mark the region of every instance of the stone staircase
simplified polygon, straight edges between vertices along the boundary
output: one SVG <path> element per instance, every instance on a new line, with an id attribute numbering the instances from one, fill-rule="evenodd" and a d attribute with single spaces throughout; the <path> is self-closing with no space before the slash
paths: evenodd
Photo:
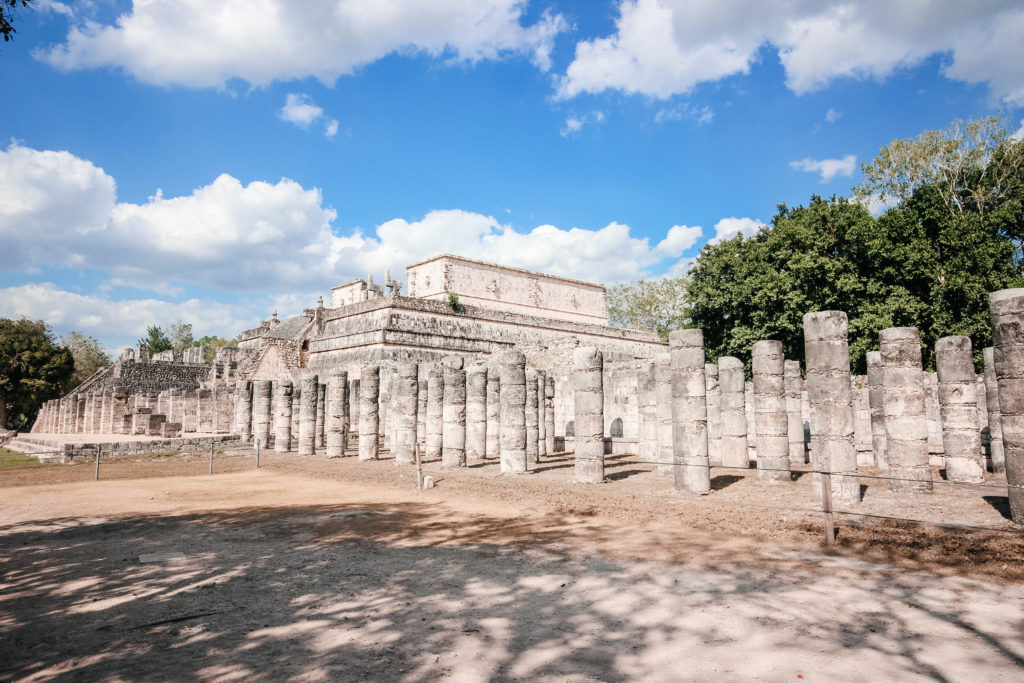
<path id="1" fill-rule="evenodd" d="M 40 462 L 63 462 L 64 456 L 62 445 L 40 439 L 33 438 L 24 434 L 20 434 L 4 443 L 2 447 L 23 454 L 36 456 Z"/>

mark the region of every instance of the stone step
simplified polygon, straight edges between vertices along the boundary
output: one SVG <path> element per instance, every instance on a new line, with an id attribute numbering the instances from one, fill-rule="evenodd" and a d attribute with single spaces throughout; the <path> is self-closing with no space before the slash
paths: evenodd
<path id="1" fill-rule="evenodd" d="M 22 438 L 17 437 L 6 443 L 4 448 L 24 454 L 37 456 L 40 462 L 63 462 L 63 451 L 50 446 L 43 445 L 31 442 Z"/>

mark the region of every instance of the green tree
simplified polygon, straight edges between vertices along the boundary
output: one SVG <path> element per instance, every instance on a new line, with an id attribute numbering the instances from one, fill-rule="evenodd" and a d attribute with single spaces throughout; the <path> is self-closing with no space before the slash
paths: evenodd
<path id="1" fill-rule="evenodd" d="M 29 7 L 30 0 L 0 0 L 0 34 L 2 34 L 5 42 L 12 40 L 13 36 L 16 31 L 12 24 L 19 4 L 23 7 Z"/>
<path id="2" fill-rule="evenodd" d="M 657 333 L 663 340 L 667 340 L 670 331 L 684 326 L 688 319 L 688 313 L 685 296 L 686 288 L 686 279 L 682 277 L 672 278 L 661 278 L 614 285 L 607 290 L 607 302 L 609 321 L 612 325 L 634 329 L 646 330 Z"/>
<path id="3" fill-rule="evenodd" d="M 74 360 L 74 370 L 69 389 L 73 389 L 89 378 L 97 371 L 111 364 L 111 359 L 95 338 L 84 335 L 76 331 L 72 331 L 61 338 L 61 344 L 71 352 Z"/>
<path id="4" fill-rule="evenodd" d="M 60 396 L 68 386 L 74 369 L 73 355 L 69 350 L 56 344 L 49 327 L 42 321 L 0 319 L 0 425 L 22 430 L 30 426 L 41 404 L 45 401 Z"/>
<path id="5" fill-rule="evenodd" d="M 207 335 L 192 343 L 194 347 L 205 347 L 205 354 L 204 359 L 206 363 L 212 363 L 214 360 L 219 349 L 225 347 L 237 347 L 238 343 L 238 339 L 227 339 L 222 337 Z"/>
<path id="6" fill-rule="evenodd" d="M 192 324 L 184 322 L 180 320 L 175 320 L 169 327 L 167 335 L 174 350 L 180 352 L 186 348 L 192 347 L 194 342 L 192 328 Z"/>
<path id="7" fill-rule="evenodd" d="M 154 324 L 148 327 L 146 331 L 146 336 L 138 340 L 138 344 L 147 344 L 150 356 L 173 348 L 172 342 L 165 332 L 159 326 Z"/>

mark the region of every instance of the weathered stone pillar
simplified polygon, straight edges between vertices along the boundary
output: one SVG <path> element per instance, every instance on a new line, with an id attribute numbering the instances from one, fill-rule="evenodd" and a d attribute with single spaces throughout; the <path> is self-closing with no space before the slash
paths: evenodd
<path id="1" fill-rule="evenodd" d="M 946 476 L 949 481 L 968 483 L 983 483 L 985 469 L 982 457 L 981 434 L 978 426 L 977 409 L 977 393 L 971 342 L 968 336 L 949 336 L 938 339 L 935 346 L 938 388 L 938 395 L 943 433 L 943 442 Z"/>
<path id="2" fill-rule="evenodd" d="M 546 375 L 544 385 L 545 419 L 546 454 L 555 454 L 555 414 L 554 409 L 555 387 L 555 380 L 553 376 Z"/>
<path id="3" fill-rule="evenodd" d="M 883 367 L 882 380 L 883 411 L 885 416 L 887 443 L 886 449 L 890 472 L 890 487 L 892 491 L 932 492 L 932 483 L 928 451 L 928 428 L 926 420 L 924 374 L 922 370 L 920 337 L 917 329 L 912 327 L 887 328 L 879 332 Z"/>
<path id="4" fill-rule="evenodd" d="M 655 355 L 655 393 L 656 401 L 655 412 L 658 425 L 657 434 L 657 449 L 655 462 L 659 473 L 666 474 L 673 473 L 673 461 L 672 392 L 672 375 L 670 354 L 666 352 L 660 352 Z"/>
<path id="5" fill-rule="evenodd" d="M 318 375 L 313 375 L 302 379 L 301 384 L 300 407 L 298 435 L 298 455 L 315 455 L 318 388 Z"/>
<path id="6" fill-rule="evenodd" d="M 498 458 L 500 454 L 500 434 L 501 430 L 500 415 L 500 373 L 499 366 L 492 359 L 488 364 L 486 378 L 486 446 L 485 453 L 487 458 Z"/>
<path id="7" fill-rule="evenodd" d="M 242 442 L 247 443 L 252 440 L 253 428 L 252 422 L 253 404 L 253 382 L 239 379 L 236 383 L 236 407 L 234 433 L 238 435 Z M 174 418 L 174 389 L 168 391 L 169 413 L 169 422 L 177 422 Z"/>
<path id="8" fill-rule="evenodd" d="M 504 351 L 499 353 L 497 361 L 500 369 L 500 467 L 502 474 L 521 474 L 527 471 L 526 444 L 526 424 L 525 405 L 526 401 L 525 374 L 525 355 L 517 351 Z"/>
<path id="9" fill-rule="evenodd" d="M 378 410 L 379 392 L 379 375 L 380 369 L 378 365 L 365 365 L 361 367 L 359 390 L 359 453 L 358 457 L 359 461 L 376 460 L 379 456 L 378 422 L 379 416 Z"/>
<path id="10" fill-rule="evenodd" d="M 93 433 L 103 433 L 102 421 L 103 415 L 103 394 L 102 390 L 92 391 L 93 402 L 92 405 L 92 422 L 91 427 Z"/>
<path id="11" fill-rule="evenodd" d="M 357 378 L 356 380 L 350 380 L 348 397 L 349 413 L 349 434 L 355 434 L 358 441 L 359 431 L 360 401 L 360 382 Z"/>
<path id="12" fill-rule="evenodd" d="M 754 398 L 753 381 L 747 380 L 744 385 L 744 408 L 747 428 L 748 466 L 752 455 L 756 457 L 756 432 Z"/>
<path id="13" fill-rule="evenodd" d="M 466 373 L 463 369 L 464 359 L 460 356 L 450 356 L 443 359 L 442 366 L 444 387 L 443 393 L 442 467 L 463 467 L 467 464 L 465 448 L 466 442 Z"/>
<path id="14" fill-rule="evenodd" d="M 426 458 L 430 460 L 440 459 L 442 455 L 443 437 L 443 420 L 444 386 L 443 372 L 440 366 L 432 365 L 427 372 L 428 380 L 426 418 Z"/>
<path id="15" fill-rule="evenodd" d="M 886 443 L 885 417 L 883 403 L 883 391 L 882 387 L 883 367 L 880 351 L 869 351 L 867 355 L 867 372 L 869 395 L 869 405 L 871 417 L 872 447 L 874 463 L 875 467 L 881 470 L 889 470 Z"/>
<path id="16" fill-rule="evenodd" d="M 484 458 L 486 453 L 487 429 L 487 369 L 485 365 L 476 364 L 469 367 L 466 372 L 466 455 L 468 459 L 476 460 Z"/>
<path id="17" fill-rule="evenodd" d="M 822 477 L 818 472 L 830 473 L 832 506 L 837 509 L 850 508 L 859 503 L 860 497 L 859 481 L 856 475 L 856 453 L 854 441 L 854 421 L 848 340 L 848 322 L 846 314 L 840 311 L 820 311 L 806 314 L 803 319 L 805 340 L 806 382 L 809 399 L 812 465 L 815 471 L 813 482 L 818 503 L 822 502 Z"/>
<path id="18" fill-rule="evenodd" d="M 315 444 L 316 448 L 323 448 L 325 444 L 326 414 L 326 390 L 327 388 L 325 384 L 317 383 L 317 398 L 315 422 Z"/>
<path id="19" fill-rule="evenodd" d="M 84 433 L 86 427 L 85 423 L 87 402 L 87 396 L 80 394 L 77 397 L 75 417 L 75 433 Z"/>
<path id="20" fill-rule="evenodd" d="M 545 399 L 546 377 L 546 371 L 537 369 L 537 376 L 538 418 L 538 460 L 547 455 L 546 432 L 546 403 Z"/>
<path id="21" fill-rule="evenodd" d="M 747 469 L 749 465 L 747 421 L 745 410 L 745 387 L 743 363 L 735 357 L 723 356 L 718 360 L 722 428 L 721 443 L 723 467 Z"/>
<path id="22" fill-rule="evenodd" d="M 721 463 L 722 434 L 721 407 L 721 394 L 718 364 L 706 363 L 705 368 L 707 418 L 708 444 L 708 456 L 709 462 Z"/>
<path id="23" fill-rule="evenodd" d="M 600 483 L 604 481 L 604 404 L 603 381 L 603 357 L 600 351 L 592 347 L 579 347 L 574 350 L 574 371 L 573 382 L 574 392 L 575 474 L 574 481 L 583 483 Z M 527 416 L 531 407 L 527 404 Z"/>
<path id="24" fill-rule="evenodd" d="M 301 383 L 293 385 L 292 398 L 292 419 L 291 438 L 297 442 L 299 437 L 299 425 L 302 408 L 302 388 Z M 291 450 L 291 445 L 289 445 L 287 450 Z"/>
<path id="25" fill-rule="evenodd" d="M 539 450 L 538 446 L 539 436 L 539 402 L 537 388 L 538 375 L 535 369 L 527 367 L 526 372 L 526 439 L 526 447 L 527 461 L 534 464 L 539 463 Z"/>
<path id="26" fill-rule="evenodd" d="M 938 465 L 942 464 L 943 447 L 941 418 L 938 397 L 938 381 L 936 373 L 927 371 L 923 372 L 924 384 L 928 451 L 930 455 L 930 461 Z"/>
<path id="27" fill-rule="evenodd" d="M 691 493 L 706 494 L 710 492 L 710 478 L 708 448 L 705 361 L 703 342 L 703 333 L 701 329 L 683 329 L 670 331 L 669 338 L 672 379 L 673 449 L 674 477 L 674 489 Z"/>
<path id="28" fill-rule="evenodd" d="M 425 458 L 426 446 L 426 436 L 428 385 L 428 375 L 429 365 L 425 363 L 418 363 L 417 368 L 417 442 L 420 451 L 421 458 Z"/>
<path id="29" fill-rule="evenodd" d="M 326 457 L 331 458 L 343 457 L 345 453 L 345 443 L 347 434 L 347 403 L 346 399 L 347 387 L 347 371 L 336 371 L 329 376 L 327 387 L 326 406 L 326 432 L 325 437 Z"/>
<path id="30" fill-rule="evenodd" d="M 1004 439 L 1003 441 L 1001 410 L 993 347 L 983 349 L 984 359 L 984 371 L 986 403 L 989 419 L 990 457 L 994 474 L 1005 472 Z"/>
<path id="31" fill-rule="evenodd" d="M 293 426 L 293 402 L 294 388 L 292 380 L 279 380 L 274 387 L 273 393 L 274 415 L 274 451 L 283 453 L 291 450 L 291 446 Z"/>
<path id="32" fill-rule="evenodd" d="M 271 406 L 272 384 L 270 380 L 258 380 L 253 383 L 253 439 L 259 442 L 260 448 L 264 450 L 268 449 L 271 424 Z M 182 404 L 182 414 L 184 418 L 184 405 Z"/>
<path id="33" fill-rule="evenodd" d="M 982 464 L 987 466 L 987 459 L 990 453 L 989 425 L 985 390 L 984 377 L 984 373 L 977 373 L 975 377 L 976 383 L 977 409 L 977 413 L 983 453 Z"/>
<path id="34" fill-rule="evenodd" d="M 1024 289 L 1017 288 L 998 291 L 990 294 L 989 299 L 993 331 L 994 363 L 996 373 L 1009 502 L 1012 520 L 1015 525 L 1024 525 Z"/>
<path id="35" fill-rule="evenodd" d="M 641 461 L 651 463 L 657 461 L 658 441 L 657 437 L 658 431 L 656 391 L 657 387 L 654 362 L 649 361 L 642 364 L 638 372 L 639 435 L 638 450 L 638 455 Z"/>
<path id="36" fill-rule="evenodd" d="M 785 391 L 785 363 L 782 341 L 762 340 L 754 344 L 752 350 L 752 361 L 755 413 L 757 468 L 759 481 L 765 483 L 788 483 L 790 479 L 789 444 L 789 430 Z"/>
<path id="37" fill-rule="evenodd" d="M 803 420 L 801 410 L 801 401 L 802 381 L 800 361 L 794 360 L 787 360 L 784 364 L 784 388 L 787 419 L 787 430 L 789 449 L 789 458 L 790 466 L 802 465 L 806 462 Z"/>
<path id="38" fill-rule="evenodd" d="M 395 383 L 392 388 L 394 399 L 396 424 L 395 433 L 392 439 L 392 449 L 396 465 L 415 464 L 418 394 L 418 369 L 416 363 L 409 361 L 398 362 Z"/>

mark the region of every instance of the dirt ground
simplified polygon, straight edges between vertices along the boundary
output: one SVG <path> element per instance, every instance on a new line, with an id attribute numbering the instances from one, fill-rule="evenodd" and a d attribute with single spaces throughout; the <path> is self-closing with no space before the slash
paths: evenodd
<path id="1" fill-rule="evenodd" d="M 712 471 L 714 491 L 706 498 L 672 494 L 671 478 L 630 456 L 610 456 L 606 485 L 572 485 L 572 455 L 551 456 L 526 477 L 500 476 L 493 462 L 450 472 L 426 463 L 438 486 L 419 492 L 412 467 L 264 453 L 259 471 L 253 457 L 218 453 L 211 477 L 206 455 L 131 458 L 101 464 L 101 481 L 93 481 L 93 463 L 0 470 L 0 680 L 602 680 L 1019 680 L 1024 671 L 1024 536 L 1006 521 L 1005 488 L 936 486 L 935 495 L 905 498 L 868 478 L 860 513 L 994 527 L 1000 531 L 952 529 L 860 516 L 839 516 L 836 549 L 824 548 L 821 512 L 814 512 L 809 473 L 784 486 L 759 486 L 754 472 Z"/>

